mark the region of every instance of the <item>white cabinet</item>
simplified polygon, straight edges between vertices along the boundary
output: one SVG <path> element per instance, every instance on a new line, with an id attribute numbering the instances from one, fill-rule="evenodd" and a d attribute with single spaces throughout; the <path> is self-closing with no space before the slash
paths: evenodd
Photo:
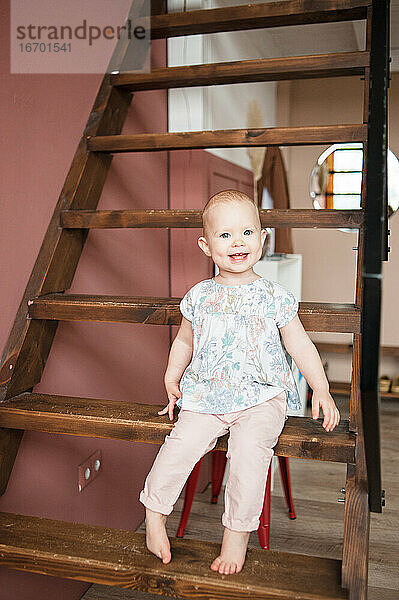
<path id="1" fill-rule="evenodd" d="M 290 291 L 294 294 L 298 301 L 301 301 L 302 281 L 302 255 L 294 254 L 289 254 L 281 255 L 277 254 L 270 257 L 266 256 L 257 263 L 254 267 L 255 272 L 265 278 L 273 280 L 279 283 L 286 289 Z M 293 411 L 288 409 L 287 415 L 305 416 L 307 397 L 307 383 L 294 362 L 288 354 L 287 359 L 291 366 L 293 375 L 296 382 L 302 405 L 301 411 Z M 278 463 L 277 458 L 273 456 L 272 463 L 271 488 L 273 491 L 275 473 Z"/>
<path id="2" fill-rule="evenodd" d="M 279 283 L 286 289 L 292 292 L 299 302 L 301 301 L 302 281 L 302 255 L 296 254 L 289 254 L 281 255 L 277 254 L 270 257 L 266 256 L 257 263 L 254 267 L 254 271 L 259 275 L 267 279 L 273 280 Z M 288 414 L 304 416 L 306 408 L 307 384 L 299 370 L 291 358 L 288 355 L 287 358 L 292 365 L 292 370 L 298 389 L 302 404 L 302 411 L 288 411 Z"/>
<path id="3" fill-rule="evenodd" d="M 292 292 L 299 301 L 301 300 L 302 282 L 302 255 L 296 254 L 277 254 L 270 256 L 266 256 L 256 263 L 254 267 L 254 271 L 265 278 L 276 281 L 288 290 Z"/>

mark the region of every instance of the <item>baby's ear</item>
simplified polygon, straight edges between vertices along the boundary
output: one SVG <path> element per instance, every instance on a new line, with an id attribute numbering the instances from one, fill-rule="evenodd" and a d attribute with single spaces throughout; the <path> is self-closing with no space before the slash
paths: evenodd
<path id="1" fill-rule="evenodd" d="M 197 241 L 200 248 L 209 258 L 211 255 L 207 241 L 205 237 L 199 237 Z"/>

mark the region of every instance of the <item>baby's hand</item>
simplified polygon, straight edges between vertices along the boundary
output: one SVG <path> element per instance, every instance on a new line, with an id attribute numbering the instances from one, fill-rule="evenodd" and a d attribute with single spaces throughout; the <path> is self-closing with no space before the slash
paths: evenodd
<path id="1" fill-rule="evenodd" d="M 173 421 L 173 415 L 174 407 L 178 398 L 180 398 L 182 394 L 179 388 L 178 383 L 174 382 L 165 382 L 165 385 L 169 402 L 165 408 L 160 411 L 158 411 L 158 415 L 163 415 L 167 413 L 169 414 L 169 419 Z"/>
<path id="2" fill-rule="evenodd" d="M 314 390 L 312 400 L 312 415 L 313 419 L 318 419 L 320 407 L 322 408 L 324 417 L 323 426 L 327 432 L 331 431 L 338 425 L 340 418 L 340 414 L 330 393 L 327 391 L 322 392 Z"/>

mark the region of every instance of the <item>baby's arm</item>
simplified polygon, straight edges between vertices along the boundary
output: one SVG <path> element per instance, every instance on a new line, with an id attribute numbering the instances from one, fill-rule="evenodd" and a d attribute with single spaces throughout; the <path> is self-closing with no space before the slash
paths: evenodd
<path id="1" fill-rule="evenodd" d="M 191 322 L 183 316 L 180 327 L 171 347 L 167 368 L 164 376 L 164 380 L 169 403 L 163 410 L 158 412 L 159 415 L 169 413 L 169 419 L 172 420 L 174 407 L 177 400 L 181 396 L 181 392 L 179 388 L 179 383 L 182 375 L 185 369 L 190 362 L 193 351 L 193 332 Z"/>
<path id="2" fill-rule="evenodd" d="M 288 324 L 280 328 L 282 339 L 286 348 L 313 391 L 312 404 L 312 413 L 313 419 L 319 418 L 319 411 L 321 406 L 324 416 L 323 427 L 328 431 L 332 431 L 339 422 L 340 418 L 339 412 L 332 397 L 329 392 L 329 386 L 318 351 L 304 329 L 297 314 Z"/>

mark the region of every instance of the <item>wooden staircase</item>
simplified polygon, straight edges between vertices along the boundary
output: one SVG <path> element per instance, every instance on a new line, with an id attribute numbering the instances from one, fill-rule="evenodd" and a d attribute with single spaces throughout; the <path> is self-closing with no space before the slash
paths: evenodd
<path id="1" fill-rule="evenodd" d="M 369 118 L 370 63 L 376 52 L 373 37 L 379 1 L 365 0 L 290 0 L 277 2 L 153 16 L 151 26 L 152 39 L 186 35 L 337 21 L 367 19 L 367 51 L 157 69 L 148 74 L 121 73 L 105 75 L 81 139 L 23 297 L 3 355 L 0 373 L 0 474 L 2 494 L 6 487 L 24 430 L 88 436 L 161 444 L 172 426 L 166 417 L 154 417 L 157 409 L 154 405 L 34 393 L 32 388 L 39 383 L 60 320 L 88 320 L 177 326 L 181 318 L 178 298 L 99 296 L 64 293 L 70 286 L 90 228 L 199 227 L 202 223 L 200 210 L 96 210 L 114 153 L 220 147 L 302 145 L 343 142 L 363 142 L 365 158 L 373 131 Z M 342 560 L 250 549 L 243 572 L 232 576 L 220 576 L 208 568 L 217 551 L 209 542 L 172 540 L 173 561 L 165 566 L 146 550 L 143 534 L 10 514 L 1 514 L 0 563 L 16 569 L 188 598 L 329 599 L 364 600 L 367 596 L 367 574 L 369 515 L 369 492 L 375 498 L 380 490 L 368 487 L 365 439 L 362 424 L 361 347 L 365 324 L 363 305 L 363 257 L 367 247 L 367 226 L 366 178 L 368 161 L 364 159 L 362 208 L 358 210 L 261 210 L 262 224 L 274 227 L 329 228 L 349 227 L 358 229 L 359 243 L 355 304 L 300 302 L 299 315 L 306 330 L 354 333 L 350 418 L 328 434 L 317 420 L 290 416 L 275 449 L 277 455 L 347 463 L 347 472 L 343 550 Z M 364 76 L 364 123 L 347 125 L 128 135 L 120 135 L 134 91 L 177 87 L 348 75 Z M 126 44 L 120 41 L 115 52 L 123 59 Z M 219 439 L 218 448 L 226 448 L 226 438 Z M 379 398 L 366 390 L 368 401 Z"/>

